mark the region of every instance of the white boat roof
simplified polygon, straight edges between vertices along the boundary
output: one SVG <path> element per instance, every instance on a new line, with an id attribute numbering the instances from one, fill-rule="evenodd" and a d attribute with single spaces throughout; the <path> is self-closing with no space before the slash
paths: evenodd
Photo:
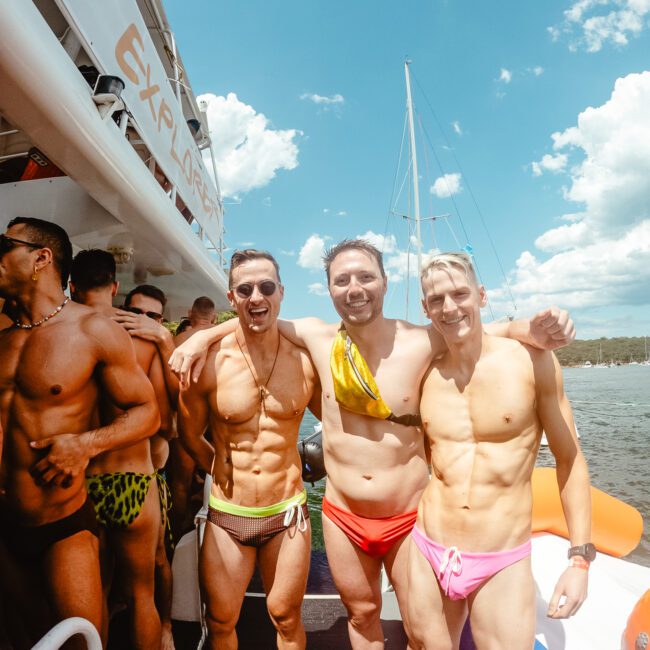
<path id="1" fill-rule="evenodd" d="M 137 284 L 146 282 L 160 287 L 169 297 L 167 317 L 178 318 L 199 294 L 210 296 L 221 310 L 229 307 L 226 297 L 227 280 L 223 267 L 223 211 L 220 196 L 185 120 L 197 117 L 206 127 L 179 56 L 162 6 L 153 0 L 120 0 L 116 3 L 89 4 L 81 0 L 43 0 L 37 4 L 0 1 L 0 134 L 0 164 L 35 150 L 65 175 L 0 183 L 0 228 L 15 216 L 33 216 L 57 222 L 66 229 L 76 249 L 96 248 L 120 250 L 119 276 L 124 293 Z M 126 109 L 111 119 L 110 105 L 93 102 L 93 90 L 78 68 L 85 64 L 119 77 L 127 84 L 121 95 Z M 137 75 L 136 56 L 149 76 Z M 208 146 L 207 137 L 199 135 L 199 145 Z M 174 83 L 175 68 L 180 69 L 179 84 Z M 118 49 L 120 43 L 125 51 L 120 59 Z M 142 99 L 148 91 L 155 99 Z"/>

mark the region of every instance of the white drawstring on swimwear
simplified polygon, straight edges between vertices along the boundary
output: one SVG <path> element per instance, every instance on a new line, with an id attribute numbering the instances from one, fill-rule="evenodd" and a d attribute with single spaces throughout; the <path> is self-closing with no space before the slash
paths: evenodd
<path id="1" fill-rule="evenodd" d="M 302 506 L 303 505 L 298 503 L 292 505 L 286 511 L 283 524 L 284 523 L 285 528 L 290 526 L 295 513 L 296 518 L 296 522 L 297 529 L 301 532 L 305 532 L 307 529 L 307 525 Z"/>
<path id="2" fill-rule="evenodd" d="M 457 576 L 461 574 L 462 570 L 462 557 L 460 552 L 457 547 L 452 546 L 445 549 L 440 566 L 440 576 L 444 575 L 446 569 L 449 568 L 449 571 L 447 575 L 447 583 L 445 591 L 445 595 L 448 595 L 450 582 L 452 574 Z"/>

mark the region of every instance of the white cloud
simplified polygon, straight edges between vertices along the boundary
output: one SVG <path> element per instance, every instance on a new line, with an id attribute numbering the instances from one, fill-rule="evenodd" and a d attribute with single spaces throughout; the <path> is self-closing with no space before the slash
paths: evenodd
<path id="1" fill-rule="evenodd" d="M 347 211 L 341 210 L 337 212 L 337 216 L 341 216 L 342 217 L 347 216 Z"/>
<path id="2" fill-rule="evenodd" d="M 323 214 L 328 214 L 330 211 L 330 209 L 328 208 L 324 208 L 323 210 Z"/>
<path id="3" fill-rule="evenodd" d="M 534 75 L 538 77 L 542 75 L 544 72 L 544 68 L 541 66 L 534 66 L 531 70 Z"/>
<path id="4" fill-rule="evenodd" d="M 569 146 L 580 146 L 581 138 L 580 130 L 576 126 L 567 128 L 564 132 L 556 132 L 551 135 L 553 142 L 553 150 L 559 150 Z"/>
<path id="5" fill-rule="evenodd" d="M 447 198 L 453 195 L 458 194 L 461 190 L 461 173 L 452 173 L 438 177 L 430 188 L 430 192 L 439 198 Z"/>
<path id="6" fill-rule="evenodd" d="M 314 234 L 309 237 L 300 249 L 297 262 L 298 266 L 309 269 L 322 269 L 323 266 L 322 259 L 325 249 L 326 240 L 330 237 L 324 237 Z"/>
<path id="7" fill-rule="evenodd" d="M 650 301 L 650 203 L 650 121 L 646 106 L 650 105 L 650 71 L 617 79 L 610 100 L 600 106 L 587 108 L 578 116 L 577 125 L 552 135 L 554 149 L 566 151 L 565 155 L 580 158 L 569 170 L 570 182 L 564 197 L 581 208 L 560 217 L 569 223 L 549 230 L 538 237 L 535 244 L 539 251 L 552 254 L 545 259 L 530 251 L 521 253 L 509 279 L 518 304 L 525 313 L 531 313 L 544 306 L 555 303 L 577 311 L 623 305 L 649 305 Z M 503 286 L 490 292 L 492 303 L 503 307 L 508 293 Z"/>
<path id="8" fill-rule="evenodd" d="M 235 197 L 240 193 L 267 185 L 275 176 L 279 169 L 293 170 L 298 164 L 298 147 L 295 141 L 302 133 L 296 129 L 278 130 L 273 129 L 268 119 L 261 113 L 256 112 L 253 107 L 240 101 L 234 93 L 229 93 L 226 97 L 207 94 L 198 96 L 197 101 L 206 101 L 208 124 L 214 147 L 221 190 L 224 197 Z M 203 153 L 207 168 L 211 170 L 209 150 Z"/>
<path id="9" fill-rule="evenodd" d="M 545 154 L 540 161 L 531 163 L 532 171 L 534 176 L 541 176 L 544 171 L 549 171 L 553 173 L 558 173 L 564 170 L 567 164 L 568 158 L 567 154 L 559 154 L 553 155 L 549 154 Z"/>
<path id="10" fill-rule="evenodd" d="M 391 234 L 387 236 L 368 230 L 365 234 L 357 236 L 356 238 L 365 240 L 374 246 L 385 255 L 392 253 L 397 249 L 397 241 L 395 236 Z"/>
<path id="11" fill-rule="evenodd" d="M 329 96 L 324 96 L 312 93 L 305 93 L 300 96 L 300 99 L 310 101 L 318 105 L 339 105 L 344 103 L 345 99 L 341 94 L 336 94 Z"/>
<path id="12" fill-rule="evenodd" d="M 324 284 L 320 283 L 313 283 L 308 285 L 308 293 L 320 296 L 325 296 L 329 295 L 328 289 Z"/>
<path id="13" fill-rule="evenodd" d="M 280 252 L 282 255 L 289 256 L 295 256 L 295 251 L 291 250 L 282 250 L 281 248 Z"/>
<path id="14" fill-rule="evenodd" d="M 463 133 L 462 128 L 459 121 L 453 121 L 451 124 L 452 128 L 457 135 L 462 135 Z"/>
<path id="15" fill-rule="evenodd" d="M 599 52 L 607 42 L 619 47 L 627 45 L 631 37 L 637 37 L 648 25 L 647 15 L 650 14 L 650 0 L 577 0 L 570 8 L 564 11 L 564 20 L 558 25 L 547 28 L 553 40 L 557 41 L 563 33 L 569 37 L 569 48 L 574 51 L 580 49 L 590 52 Z"/>
<path id="16" fill-rule="evenodd" d="M 500 72 L 499 81 L 508 84 L 511 82 L 512 78 L 512 72 L 509 70 L 505 68 L 501 68 Z"/>

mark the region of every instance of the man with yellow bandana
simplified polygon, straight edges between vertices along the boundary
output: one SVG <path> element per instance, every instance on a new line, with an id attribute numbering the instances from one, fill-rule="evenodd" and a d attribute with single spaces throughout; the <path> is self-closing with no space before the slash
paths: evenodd
<path id="1" fill-rule="evenodd" d="M 333 247 L 324 258 L 330 295 L 343 324 L 328 324 L 314 318 L 278 323 L 281 334 L 309 351 L 322 384 L 323 441 L 328 480 L 323 505 L 323 532 L 331 571 L 348 614 L 348 629 L 353 649 L 383 649 L 384 637 L 380 624 L 381 598 L 379 575 L 383 564 L 393 585 L 407 631 L 407 545 L 403 544 L 415 522 L 418 503 L 430 477 L 418 412 L 421 382 L 432 359 L 445 352 L 444 341 L 436 330 L 383 316 L 383 301 L 388 286 L 380 251 L 363 240 L 346 240 Z M 553 349 L 566 344 L 573 338 L 573 326 L 565 312 L 554 309 L 539 313 L 534 319 L 487 326 L 492 334 L 512 337 L 540 348 Z M 181 382 L 197 378 L 202 370 L 206 345 L 222 336 L 225 329 L 221 326 L 196 334 L 169 359 L 173 369 L 181 374 Z"/>

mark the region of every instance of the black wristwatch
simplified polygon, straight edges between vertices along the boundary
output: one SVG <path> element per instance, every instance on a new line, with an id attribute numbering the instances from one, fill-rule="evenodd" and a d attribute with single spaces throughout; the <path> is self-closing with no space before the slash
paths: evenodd
<path id="1" fill-rule="evenodd" d="M 587 543 L 579 546 L 571 547 L 568 551 L 567 556 L 570 560 L 574 556 L 579 556 L 583 557 L 586 561 L 591 562 L 595 561 L 596 555 L 596 548 L 593 543 Z"/>

